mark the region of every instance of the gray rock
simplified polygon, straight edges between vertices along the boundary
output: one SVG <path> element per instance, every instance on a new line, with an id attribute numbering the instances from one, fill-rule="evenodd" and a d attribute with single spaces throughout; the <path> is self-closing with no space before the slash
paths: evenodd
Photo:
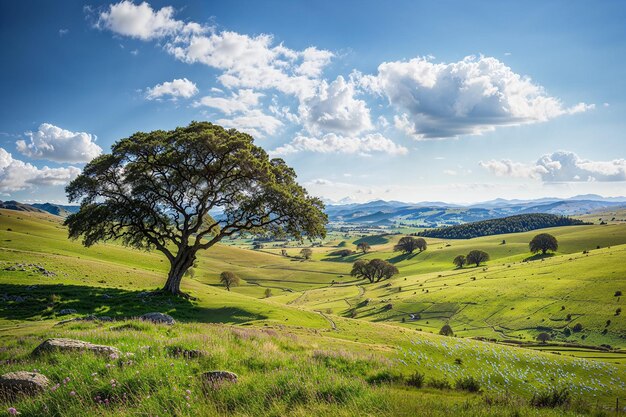
<path id="1" fill-rule="evenodd" d="M 0 397 L 8 398 L 20 395 L 33 395 L 44 391 L 48 387 L 50 382 L 46 376 L 40 373 L 23 371 L 18 371 L 16 372 L 7 373 L 0 376 Z"/>
<path id="2" fill-rule="evenodd" d="M 238 377 L 236 374 L 229 371 L 217 370 L 212 371 L 204 372 L 201 376 L 203 382 L 213 388 L 222 384 L 223 383 L 235 383 L 238 381 Z"/>
<path id="3" fill-rule="evenodd" d="M 61 309 L 58 314 L 61 315 L 77 314 L 77 310 L 73 309 Z"/>
<path id="4" fill-rule="evenodd" d="M 176 322 L 173 317 L 169 316 L 169 315 L 158 312 L 150 312 L 152 313 L 147 313 L 141 316 L 140 319 L 145 321 L 149 321 L 153 323 L 159 323 L 166 324 L 170 325 L 175 323 Z"/>
<path id="5" fill-rule="evenodd" d="M 33 355 L 39 355 L 44 353 L 57 351 L 64 352 L 90 351 L 99 354 L 120 354 L 120 351 L 114 347 L 103 345 L 91 344 L 93 343 L 78 340 L 61 338 L 55 338 L 46 340 L 42 343 L 33 351 Z"/>

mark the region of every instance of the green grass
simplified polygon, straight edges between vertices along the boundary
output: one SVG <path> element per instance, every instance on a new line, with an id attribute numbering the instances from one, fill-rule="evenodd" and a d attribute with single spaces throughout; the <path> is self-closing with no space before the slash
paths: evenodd
<path id="1" fill-rule="evenodd" d="M 298 247 L 289 247 L 289 257 L 279 256 L 280 249 L 253 251 L 221 244 L 202 254 L 194 279 L 184 278 L 183 289 L 198 298 L 193 301 L 142 293 L 162 285 L 168 265 L 158 253 L 139 252 L 112 243 L 88 248 L 68 239 L 57 217 L 0 210 L 0 294 L 9 297 L 0 303 L 0 357 L 6 370 L 39 369 L 56 383 L 69 376 L 72 382 L 34 399 L 19 399 L 3 406 L 14 406 L 24 415 L 435 415 L 499 416 L 506 415 L 584 415 L 601 412 L 619 397 L 626 399 L 626 364 L 620 351 L 600 351 L 586 347 L 606 343 L 623 348 L 625 324 L 622 316 L 610 316 L 621 302 L 613 293 L 626 287 L 626 226 L 581 226 L 551 230 L 561 241 L 560 253 L 542 261 L 524 262 L 531 233 L 446 242 L 429 239 L 429 250 L 411 257 L 399 257 L 390 250 L 400 235 L 370 236 L 374 253 L 354 255 L 353 259 L 379 257 L 395 261 L 401 274 L 387 282 L 373 284 L 357 283 L 348 275 L 352 262 L 332 260 L 326 255 L 337 248 L 327 246 L 314 249 L 314 259 L 306 262 L 297 258 Z M 30 357 L 29 352 L 46 337 L 68 337 L 113 345 L 135 356 L 116 360 L 78 354 L 56 354 L 41 358 Z M 458 379 L 472 378 L 481 384 L 482 394 L 407 386 L 406 379 L 415 372 L 424 373 L 426 381 L 445 381 L 453 387 Z M 240 374 L 240 383 L 205 393 L 198 375 L 210 369 L 227 369 Z M 528 405 L 534 394 L 566 387 L 574 400 L 568 407 L 551 410 Z M 454 270 L 450 258 L 471 248 L 483 249 L 493 255 L 487 267 Z M 151 310 L 172 314 L 179 323 L 171 327 L 150 325 L 131 319 Z M 521 347 L 510 343 L 530 342 L 543 327 L 551 327 L 559 344 Z M 243 285 L 228 292 L 216 281 L 222 270 L 232 270 L 244 279 Z M 206 350 L 209 355 L 192 361 L 166 355 L 174 346 Z M 74 322 L 58 325 L 60 320 L 89 314 L 114 317 L 114 323 Z M 436 336 L 443 322 L 451 324 L 459 338 Z M 582 322 L 583 331 L 564 338 L 561 330 Z M 476 336 L 498 339 L 510 344 L 496 344 L 469 339 Z M 99 395 L 111 399 L 107 407 L 92 399 Z M 42 266 L 56 275 L 46 276 L 30 264 Z M 59 316 L 65 307 L 77 310 L 77 315 Z M 420 312 L 420 320 L 410 321 L 408 314 Z M 272 289 L 272 297 L 264 299 L 264 289 Z M 190 389 L 192 401 L 185 400 L 185 389 Z M 111 388 L 110 379 L 120 382 Z"/>

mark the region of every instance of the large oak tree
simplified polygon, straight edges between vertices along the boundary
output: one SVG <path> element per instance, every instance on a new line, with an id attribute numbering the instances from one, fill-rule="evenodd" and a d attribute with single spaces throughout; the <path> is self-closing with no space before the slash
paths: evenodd
<path id="1" fill-rule="evenodd" d="M 225 237 L 242 232 L 293 237 L 299 240 L 324 237 L 326 218 L 321 201 L 308 195 L 307 191 L 296 182 L 296 173 L 281 159 L 270 159 L 263 149 L 254 145 L 251 135 L 204 122 L 192 122 L 189 126 L 167 131 L 139 132 L 114 144 L 111 153 L 99 156 L 86 165 L 81 175 L 69 184 L 66 190 L 70 202 L 80 202 L 80 211 L 69 216 L 66 221 L 71 239 L 81 237 L 88 247 L 100 241 L 117 240 L 131 247 L 160 250 L 170 262 L 170 270 L 163 291 L 183 295 L 180 289 L 181 278 L 195 260 L 197 252 L 211 247 Z M 222 214 L 211 217 L 212 210 L 219 210 Z"/>

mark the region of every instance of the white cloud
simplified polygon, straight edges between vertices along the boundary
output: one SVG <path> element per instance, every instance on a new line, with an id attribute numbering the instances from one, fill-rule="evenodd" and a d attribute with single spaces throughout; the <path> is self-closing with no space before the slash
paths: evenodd
<path id="1" fill-rule="evenodd" d="M 273 135 L 283 124 L 281 121 L 270 115 L 265 114 L 261 110 L 255 109 L 256 110 L 251 110 L 239 116 L 227 119 L 224 118 L 216 120 L 217 123 L 227 128 L 234 128 L 243 132 L 247 133 L 256 138 L 260 138 L 268 134 Z"/>
<path id="2" fill-rule="evenodd" d="M 558 151 L 548 155 L 544 155 L 533 164 L 516 163 L 509 160 L 480 162 L 479 165 L 498 176 L 524 177 L 540 179 L 544 182 L 588 182 L 599 181 L 603 182 L 618 181 L 626 181 L 626 159 L 616 159 L 608 161 L 594 161 L 582 159 L 576 153 L 565 151 Z"/>
<path id="3" fill-rule="evenodd" d="M 459 174 L 458 173 L 456 170 L 446 169 L 447 170 L 443 170 L 443 174 L 451 176 L 455 176 Z"/>
<path id="4" fill-rule="evenodd" d="M 488 170 L 495 175 L 501 177 L 528 178 L 540 178 L 541 174 L 546 172 L 542 167 L 519 163 L 514 162 L 506 159 L 504 160 L 492 160 L 484 162 L 480 161 L 478 165 Z"/>
<path id="5" fill-rule="evenodd" d="M 112 5 L 98 16 L 97 27 L 109 30 L 117 34 L 143 40 L 159 40 L 167 51 L 179 60 L 188 63 L 200 63 L 223 71 L 218 80 L 228 88 L 276 89 L 282 92 L 300 97 L 309 97 L 314 94 L 321 73 L 334 56 L 332 52 L 314 47 L 298 51 L 287 48 L 281 44 L 275 45 L 273 36 L 265 34 L 250 36 L 231 31 L 217 31 L 213 28 L 193 22 L 184 22 L 174 18 L 174 9 L 168 6 L 155 11 L 147 2 L 136 5 L 129 1 L 123 1 Z"/>
<path id="6" fill-rule="evenodd" d="M 61 168 L 50 168 L 46 166 L 40 169 L 30 164 L 13 158 L 11 154 L 4 149 L 0 147 L 0 192 L 7 193 L 28 189 L 39 185 L 44 186 L 63 185 L 74 179 L 80 174 L 81 170 L 73 166 Z"/>
<path id="7" fill-rule="evenodd" d="M 72 132 L 53 125 L 48 123 L 41 124 L 36 132 L 27 132 L 26 135 L 30 138 L 29 142 L 22 140 L 17 140 L 16 145 L 19 152 L 29 157 L 36 159 L 44 159 L 57 162 L 78 163 L 87 162 L 99 155 L 103 151 L 95 142 L 97 136 L 82 132 Z"/>
<path id="8" fill-rule="evenodd" d="M 386 153 L 392 155 L 402 155 L 408 152 L 406 148 L 396 144 L 392 141 L 378 133 L 372 134 L 368 134 L 363 137 L 350 137 L 342 136 L 331 133 L 319 138 L 300 136 L 297 137 L 289 143 L 279 147 L 272 152 L 274 155 L 286 155 L 304 151 L 322 153 L 332 153 L 355 154 L 368 155 L 375 152 L 380 153 Z"/>
<path id="9" fill-rule="evenodd" d="M 228 115 L 239 112 L 248 112 L 252 108 L 258 106 L 259 102 L 259 98 L 263 96 L 263 94 L 255 92 L 250 89 L 243 89 L 236 92 L 232 92 L 230 97 L 224 97 L 206 96 L 197 101 L 194 105 L 215 108 Z"/>
<path id="10" fill-rule="evenodd" d="M 155 86 L 147 89 L 146 94 L 146 98 L 149 100 L 159 99 L 165 96 L 168 96 L 173 99 L 180 97 L 185 98 L 190 98 L 199 92 L 196 84 L 186 78 L 181 79 L 174 79 L 173 81 L 155 85 Z"/>
<path id="11" fill-rule="evenodd" d="M 470 56 L 458 62 L 436 64 L 425 58 L 418 57 L 407 61 L 384 62 L 378 68 L 378 74 L 374 76 L 364 76 L 358 81 L 366 88 L 387 98 L 390 104 L 403 113 L 396 121 L 396 126 L 417 139 L 444 138 L 477 134 L 493 130 L 498 126 L 516 125 L 546 121 L 562 115 L 582 112 L 595 108 L 582 102 L 568 109 L 556 98 L 549 96 L 540 85 L 534 84 L 530 78 L 517 74 L 496 58 Z"/>
<path id="12" fill-rule="evenodd" d="M 318 94 L 302 101 L 299 109 L 300 115 L 307 129 L 311 134 L 316 135 L 323 133 L 334 132 L 353 136 L 373 128 L 370 116 L 370 112 L 365 101 L 354 98 L 355 94 L 355 89 L 352 81 L 347 81 L 340 75 L 336 80 L 329 84 L 325 80 L 320 83 Z"/>
<path id="13" fill-rule="evenodd" d="M 156 11 L 146 2 L 136 5 L 131 1 L 124 0 L 118 3 L 110 5 L 108 10 L 100 13 L 97 23 L 97 27 L 108 29 L 118 34 L 144 40 L 148 40 L 157 38 L 161 38 L 168 35 L 172 35 L 185 29 L 185 24 L 181 21 L 173 19 L 174 9 L 169 6 Z"/>
<path id="14" fill-rule="evenodd" d="M 60 37 L 62 37 L 68 34 L 69 33 L 69 29 L 64 28 L 60 28 L 58 32 Z"/>

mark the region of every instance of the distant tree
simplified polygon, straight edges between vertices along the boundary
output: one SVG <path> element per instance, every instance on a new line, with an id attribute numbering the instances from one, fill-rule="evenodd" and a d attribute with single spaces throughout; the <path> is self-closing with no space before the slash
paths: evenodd
<path id="1" fill-rule="evenodd" d="M 264 292 L 265 299 L 266 298 L 270 298 L 272 296 L 272 292 L 270 288 L 266 288 Z"/>
<path id="2" fill-rule="evenodd" d="M 572 330 L 575 332 L 581 332 L 583 329 L 583 327 L 581 323 L 577 323 L 576 326 L 575 324 Z"/>
<path id="3" fill-rule="evenodd" d="M 345 247 L 347 246 L 347 242 L 346 241 L 342 241 L 336 246 L 339 247 Z"/>
<path id="4" fill-rule="evenodd" d="M 614 295 L 615 297 L 619 297 L 622 296 L 622 291 L 618 290 L 619 291 L 616 291 Z"/>
<path id="5" fill-rule="evenodd" d="M 288 257 L 288 253 L 286 249 L 281 249 L 281 255 L 285 257 Z"/>
<path id="6" fill-rule="evenodd" d="M 148 133 L 138 132 L 113 144 L 111 153 L 95 157 L 65 189 L 70 202 L 80 202 L 80 210 L 66 218 L 70 239 L 82 237 L 85 247 L 103 241 L 116 240 L 126 245 L 141 249 L 155 249 L 163 253 L 169 262 L 169 270 L 163 292 L 185 296 L 179 287 L 185 273 L 192 265 L 199 251 L 208 249 L 223 239 L 241 233 L 283 235 L 298 239 L 324 237 L 327 218 L 322 200 L 310 196 L 296 181 L 295 171 L 279 158 L 271 159 L 263 148 L 255 145 L 250 135 L 204 122 L 193 122 L 188 126 L 168 131 L 160 130 Z M 218 219 L 213 219 L 209 213 L 219 206 L 224 210 Z"/>
<path id="7" fill-rule="evenodd" d="M 228 291 L 230 291 L 230 288 L 234 286 L 238 286 L 240 282 L 240 280 L 239 276 L 232 272 L 228 271 L 225 271 L 220 274 L 220 282 L 225 286 Z"/>
<path id="8" fill-rule="evenodd" d="M 480 263 L 488 261 L 490 259 L 489 255 L 485 252 L 480 250 L 472 250 L 467 254 L 466 259 L 467 263 L 470 264 L 474 264 L 479 267 Z"/>
<path id="9" fill-rule="evenodd" d="M 312 254 L 313 253 L 311 249 L 307 248 L 303 248 L 300 252 L 301 256 L 305 259 L 308 260 L 311 258 Z"/>
<path id="10" fill-rule="evenodd" d="M 362 279 L 366 279 L 371 283 L 378 282 L 385 279 L 388 279 L 399 272 L 397 268 L 392 264 L 381 259 L 373 259 L 371 260 L 359 260 L 354 263 L 351 273 L 352 276 Z"/>
<path id="11" fill-rule="evenodd" d="M 440 335 L 449 336 L 453 336 L 454 334 L 454 333 L 450 325 L 449 324 L 445 324 L 440 330 L 439 333 Z"/>
<path id="12" fill-rule="evenodd" d="M 363 252 L 364 254 L 368 252 L 371 248 L 368 242 L 361 242 L 357 244 L 357 250 L 359 250 Z"/>
<path id="13" fill-rule="evenodd" d="M 537 336 L 537 340 L 541 342 L 541 343 L 545 343 L 551 339 L 551 338 L 550 334 L 543 332 Z"/>
<path id="14" fill-rule="evenodd" d="M 506 241 L 504 238 L 501 243 L 503 245 L 507 244 L 506 243 Z"/>
<path id="15" fill-rule="evenodd" d="M 423 238 L 415 238 L 410 236 L 402 237 L 394 247 L 394 252 L 402 252 L 406 254 L 411 254 L 417 249 L 421 251 L 425 250 L 427 245 Z"/>
<path id="16" fill-rule="evenodd" d="M 557 251 L 558 247 L 558 243 L 556 238 L 554 236 L 547 233 L 542 233 L 537 235 L 533 238 L 529 244 L 530 252 L 535 253 L 540 252 L 545 255 L 548 250 L 553 251 Z"/>
<path id="17" fill-rule="evenodd" d="M 467 261 L 465 256 L 463 255 L 459 255 L 454 258 L 453 263 L 455 265 L 459 268 L 463 268 Z"/>

